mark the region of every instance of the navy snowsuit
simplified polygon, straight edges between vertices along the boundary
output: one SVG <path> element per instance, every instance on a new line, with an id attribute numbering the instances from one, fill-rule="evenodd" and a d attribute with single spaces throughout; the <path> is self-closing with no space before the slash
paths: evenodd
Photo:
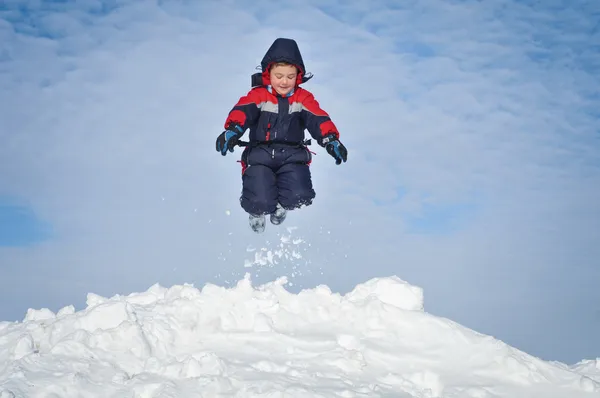
<path id="1" fill-rule="evenodd" d="M 312 94 L 299 86 L 313 76 L 306 76 L 305 66 L 295 40 L 279 38 L 274 42 L 264 56 L 261 65 L 263 71 L 252 76 L 253 88 L 239 100 L 230 112 L 225 123 L 225 129 L 244 132 L 249 129 L 249 146 L 244 149 L 241 156 L 242 172 L 242 191 L 240 202 L 243 209 L 250 214 L 256 215 L 273 213 L 276 209 L 277 203 L 289 210 L 311 204 L 315 196 L 309 167 L 312 157 L 311 153 L 304 144 L 305 137 L 304 132 L 306 128 L 312 137 L 323 147 L 325 137 L 339 139 L 339 132 L 327 113 L 322 110 Z M 271 88 L 269 80 L 270 65 L 277 62 L 289 62 L 299 69 L 295 89 L 284 98 Z"/>

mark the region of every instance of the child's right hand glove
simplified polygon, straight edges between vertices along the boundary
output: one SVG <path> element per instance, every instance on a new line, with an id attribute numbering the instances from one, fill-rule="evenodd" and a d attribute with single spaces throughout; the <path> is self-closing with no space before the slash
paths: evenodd
<path id="1" fill-rule="evenodd" d="M 347 161 L 347 150 L 345 146 L 337 139 L 336 139 L 334 135 L 329 135 L 324 137 L 321 141 L 321 145 L 324 146 L 328 153 L 336 160 L 336 164 L 338 165 L 342 163 Z"/>
<path id="2" fill-rule="evenodd" d="M 242 128 L 239 126 L 235 126 L 236 131 L 229 129 L 223 132 L 217 137 L 216 144 L 216 150 L 224 156 L 227 154 L 227 151 L 233 152 L 243 132 Z"/>

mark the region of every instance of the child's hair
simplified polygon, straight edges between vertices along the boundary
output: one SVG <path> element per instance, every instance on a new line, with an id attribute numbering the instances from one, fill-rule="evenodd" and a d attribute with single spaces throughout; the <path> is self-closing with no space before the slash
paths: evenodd
<path id="1" fill-rule="evenodd" d="M 288 62 L 283 61 L 281 62 L 277 62 L 271 65 L 269 69 L 269 73 L 274 67 L 279 66 L 294 66 L 294 65 Z M 297 72 L 299 72 L 298 68 L 296 67 Z"/>

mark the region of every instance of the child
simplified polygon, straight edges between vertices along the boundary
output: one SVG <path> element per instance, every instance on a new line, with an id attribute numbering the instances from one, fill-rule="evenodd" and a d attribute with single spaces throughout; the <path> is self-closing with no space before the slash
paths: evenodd
<path id="1" fill-rule="evenodd" d="M 216 150 L 225 156 L 228 151 L 232 152 L 247 129 L 249 129 L 249 144 L 241 154 L 242 174 L 242 190 L 240 204 L 249 215 L 250 225 L 255 232 L 263 232 L 265 228 L 265 215 L 269 213 L 271 222 L 276 226 L 284 221 L 288 210 L 310 205 L 315 197 L 309 167 L 312 155 L 305 145 L 304 130 L 308 129 L 311 136 L 334 157 L 338 165 L 347 160 L 347 150 L 339 140 L 339 132 L 327 113 L 323 111 L 311 93 L 298 85 L 311 79 L 312 75 L 308 76 L 297 44 L 293 39 L 277 38 L 261 60 L 262 73 L 252 75 L 252 89 L 240 99 L 230 112 L 225 123 L 225 131 L 219 135 L 216 141 Z"/>

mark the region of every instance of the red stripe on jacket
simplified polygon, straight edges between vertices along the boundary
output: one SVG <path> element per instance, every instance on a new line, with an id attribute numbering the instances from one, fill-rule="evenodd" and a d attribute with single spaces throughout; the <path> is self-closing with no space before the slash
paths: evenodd
<path id="1" fill-rule="evenodd" d="M 311 92 L 300 87 L 296 87 L 293 95 L 287 98 L 291 107 L 295 103 L 302 104 L 301 116 L 307 129 L 313 138 L 317 139 L 326 135 L 333 134 L 338 140 L 340 135 L 337 128 L 326 111 L 322 109 L 320 105 Z M 273 104 L 277 104 L 277 97 L 269 92 L 266 87 L 255 87 L 249 91 L 246 95 L 241 97 L 230 112 L 224 124 L 226 130 L 233 124 L 237 124 L 241 126 L 244 131 L 257 121 L 260 115 L 262 104 L 269 102 Z"/>

